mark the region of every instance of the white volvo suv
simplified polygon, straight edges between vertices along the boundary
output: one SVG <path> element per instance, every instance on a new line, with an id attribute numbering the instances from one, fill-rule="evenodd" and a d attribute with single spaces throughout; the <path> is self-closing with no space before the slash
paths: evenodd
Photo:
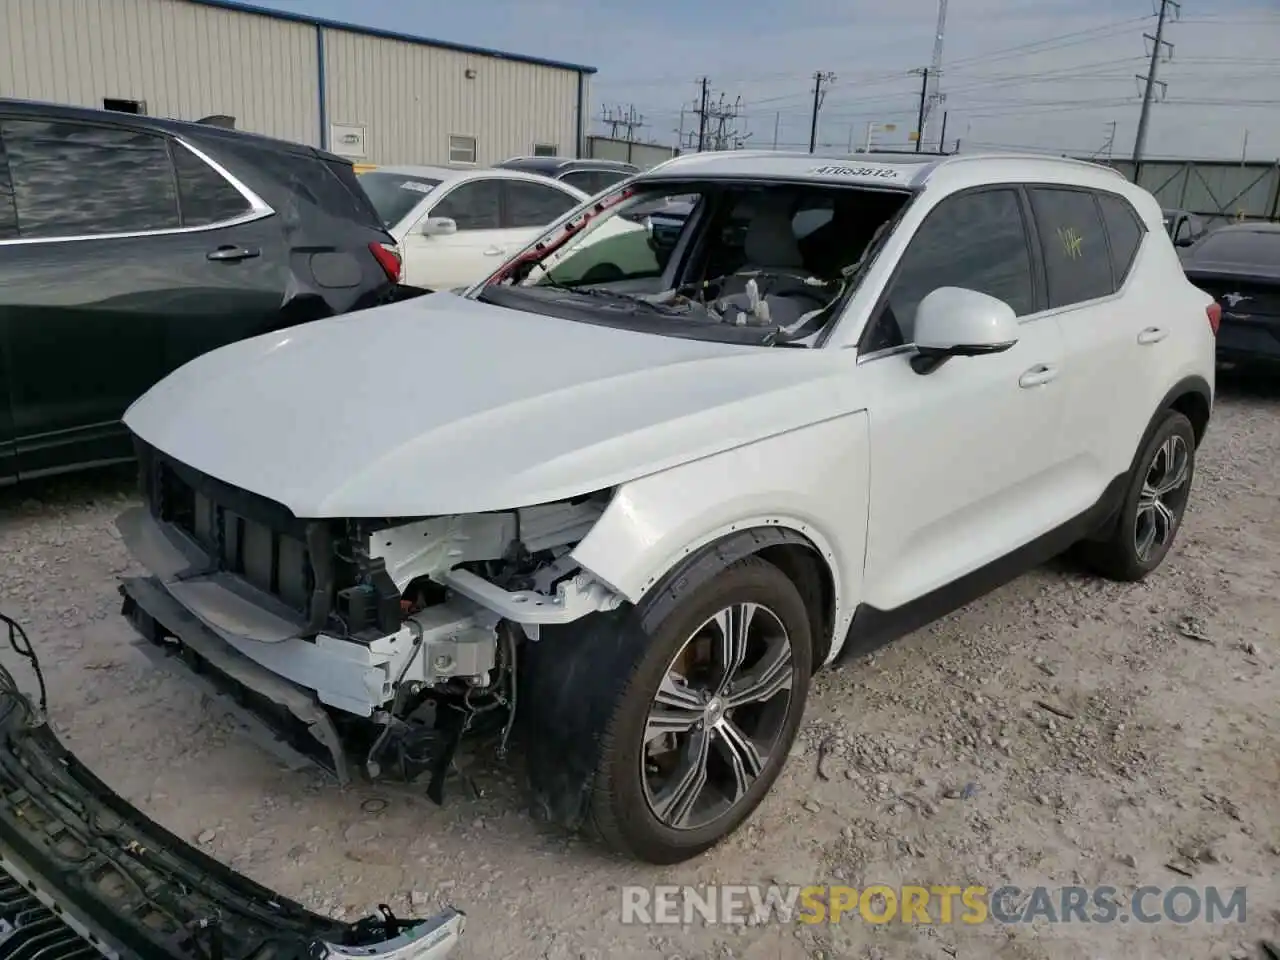
<path id="1" fill-rule="evenodd" d="M 135 403 L 124 418 L 137 440 L 145 504 L 120 517 L 121 534 L 151 575 L 124 581 L 125 611 L 149 641 L 180 653 L 288 741 L 342 776 L 421 778 L 437 800 L 463 734 L 524 741 L 533 795 L 544 814 L 641 860 L 673 863 L 708 849 L 744 822 L 777 776 L 799 725 L 813 672 L 913 629 L 1069 547 L 1102 575 L 1133 582 L 1159 566 L 1179 530 L 1212 404 L 1218 307 L 1185 279 L 1155 199 L 1108 168 L 1071 160 L 1013 155 L 887 155 L 847 159 L 743 151 L 679 157 L 577 207 L 475 287 L 329 319 L 224 347 L 188 363 Z M 671 230 L 610 229 L 606 224 L 677 197 L 691 212 Z"/>

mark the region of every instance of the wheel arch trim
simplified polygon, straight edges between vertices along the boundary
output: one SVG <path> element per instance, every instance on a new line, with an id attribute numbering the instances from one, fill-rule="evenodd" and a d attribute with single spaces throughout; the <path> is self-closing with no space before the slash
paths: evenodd
<path id="1" fill-rule="evenodd" d="M 1154 412 L 1139 443 L 1139 451 L 1159 421 L 1162 414 L 1170 410 L 1185 412 L 1179 405 L 1187 398 L 1196 397 L 1205 404 L 1203 423 L 1197 423 L 1195 419 L 1190 417 L 1195 428 L 1197 448 L 1202 440 L 1212 417 L 1214 402 L 1214 392 L 1208 381 L 1201 375 L 1189 375 L 1178 381 L 1164 396 Z"/>
<path id="2" fill-rule="evenodd" d="M 736 524 L 712 534 L 700 544 L 687 547 L 680 558 L 646 583 L 642 598 L 651 601 L 642 607 L 645 625 L 663 620 L 686 595 L 740 560 L 753 555 L 775 563 L 798 589 L 810 614 L 815 668 L 823 664 L 831 651 L 836 621 L 842 608 L 840 586 L 834 558 L 829 548 L 823 549 L 821 537 L 805 525 L 778 518 L 767 518 L 757 523 Z M 798 549 L 811 563 L 807 570 L 781 552 L 787 548 Z"/>

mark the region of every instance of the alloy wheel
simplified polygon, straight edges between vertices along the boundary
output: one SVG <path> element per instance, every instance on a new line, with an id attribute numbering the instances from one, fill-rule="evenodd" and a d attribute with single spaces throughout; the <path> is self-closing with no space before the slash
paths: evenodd
<path id="1" fill-rule="evenodd" d="M 1135 552 L 1141 562 L 1146 563 L 1155 552 L 1161 550 L 1171 542 L 1189 493 L 1191 470 L 1190 451 L 1184 438 L 1174 433 L 1159 447 L 1149 466 L 1141 489 L 1135 518 L 1134 539 Z"/>
<path id="2" fill-rule="evenodd" d="M 699 830 L 729 813 L 746 796 L 779 747 L 790 708 L 795 669 L 791 638 L 779 617 L 763 604 L 741 603 L 723 608 L 694 631 L 669 663 L 647 713 L 641 761 L 644 796 L 654 816 L 669 829 Z"/>

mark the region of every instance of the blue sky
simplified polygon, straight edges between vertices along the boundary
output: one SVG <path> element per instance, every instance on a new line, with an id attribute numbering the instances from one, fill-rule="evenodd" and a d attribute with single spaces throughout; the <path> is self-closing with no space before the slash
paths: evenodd
<path id="1" fill-rule="evenodd" d="M 592 65 L 600 69 L 592 84 L 593 108 L 634 106 L 645 119 L 640 138 L 673 144 L 681 121 L 681 108 L 693 105 L 697 78 L 708 75 L 713 93 L 743 100 L 738 130 L 760 145 L 799 146 L 807 146 L 814 70 L 835 73 L 821 112 L 819 142 L 839 148 L 863 143 L 870 123 L 876 144 L 902 143 L 914 126 L 920 80 L 909 71 L 929 64 L 938 0 L 733 0 L 644 0 L 472 0 L 466 3 L 413 0 L 256 0 L 258 5 L 437 38 Z M 1137 73 L 1145 73 L 1150 46 L 1142 34 L 1155 32 L 1153 0 L 950 0 L 942 80 L 949 146 L 958 138 L 972 146 L 1016 146 L 1092 153 L 1111 140 L 1117 157 L 1131 154 L 1139 109 Z M 1159 68 L 1167 99 L 1156 106 L 1148 139 L 1150 156 L 1240 157 L 1247 130 L 1249 159 L 1275 160 L 1280 148 L 1280 0 L 1184 0 L 1182 15 L 1166 29 L 1173 56 Z M 940 133 L 940 112 L 929 130 L 932 139 Z"/>

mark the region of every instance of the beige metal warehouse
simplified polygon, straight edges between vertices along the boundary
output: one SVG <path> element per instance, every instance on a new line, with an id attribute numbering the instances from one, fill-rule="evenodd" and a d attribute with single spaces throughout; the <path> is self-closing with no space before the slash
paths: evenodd
<path id="1" fill-rule="evenodd" d="M 123 109 L 193 120 L 213 115 L 233 116 L 236 127 L 327 148 L 359 162 L 487 165 L 518 154 L 581 155 L 584 149 L 590 67 L 463 46 L 269 10 L 230 0 L 0 0 L 0 96 Z"/>

